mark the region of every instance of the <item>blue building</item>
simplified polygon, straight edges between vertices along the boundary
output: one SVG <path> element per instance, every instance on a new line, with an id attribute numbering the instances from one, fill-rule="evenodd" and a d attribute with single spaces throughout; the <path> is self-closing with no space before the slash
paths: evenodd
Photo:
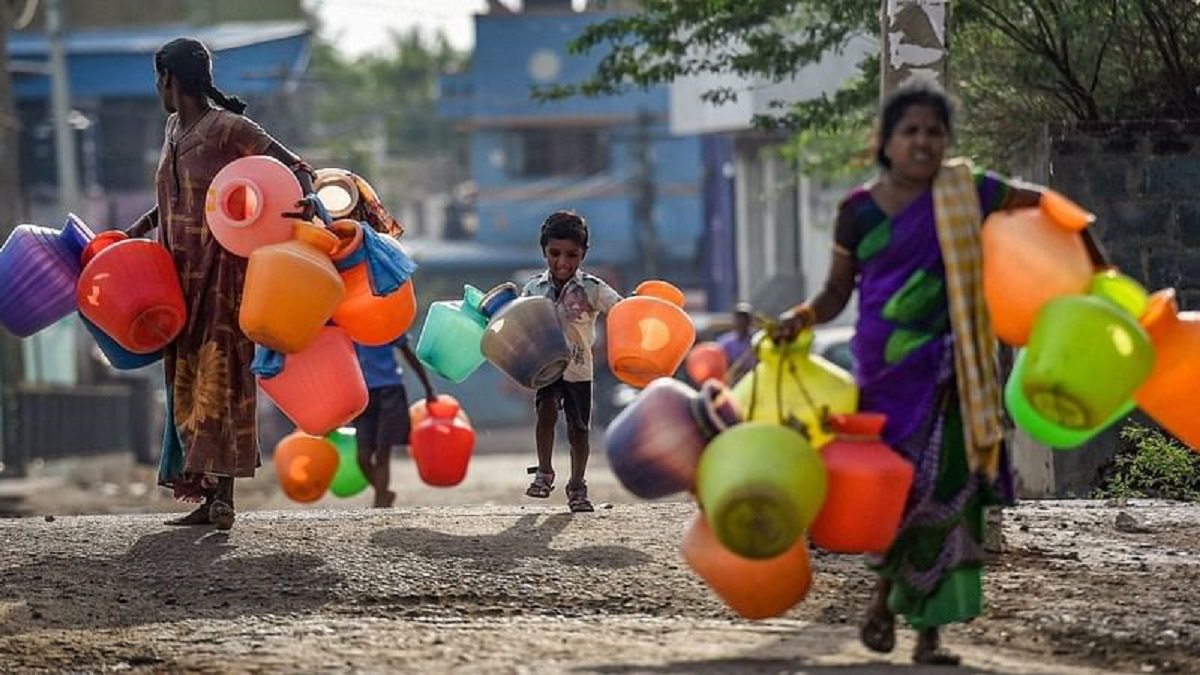
<path id="1" fill-rule="evenodd" d="M 154 203 L 153 175 L 162 141 L 165 116 L 155 88 L 152 56 L 158 47 L 177 36 L 189 35 L 204 41 L 214 52 L 214 80 L 226 91 L 250 101 L 250 115 L 293 145 L 308 124 L 296 95 L 311 51 L 312 27 L 304 20 L 226 23 L 198 26 L 183 24 L 72 28 L 65 37 L 66 61 L 79 173 L 86 202 L 78 208 L 91 225 L 102 228 L 125 226 Z M 24 210 L 32 222 L 51 224 L 60 222 L 50 101 L 49 44 L 44 32 L 32 30 L 11 32 L 7 43 L 16 109 L 21 123 L 20 158 Z"/>
<path id="2" fill-rule="evenodd" d="M 613 16 L 609 11 L 572 12 L 570 0 L 526 2 L 524 12 L 511 12 L 494 3 L 491 12 L 475 16 L 476 42 L 470 69 L 441 79 L 440 115 L 457 121 L 470 137 L 467 163 L 476 188 L 474 239 L 496 249 L 524 246 L 536 250 L 539 224 L 549 212 L 568 207 L 587 217 L 593 241 L 586 265 L 598 269 L 620 290 L 627 292 L 639 281 L 650 276 L 667 279 L 688 290 L 705 291 L 708 250 L 703 190 L 706 172 L 701 136 L 671 136 L 667 127 L 669 100 L 665 86 L 619 96 L 542 102 L 531 97 L 533 87 L 580 81 L 593 72 L 601 57 L 600 50 L 584 55 L 568 55 L 568 45 L 586 26 Z"/>

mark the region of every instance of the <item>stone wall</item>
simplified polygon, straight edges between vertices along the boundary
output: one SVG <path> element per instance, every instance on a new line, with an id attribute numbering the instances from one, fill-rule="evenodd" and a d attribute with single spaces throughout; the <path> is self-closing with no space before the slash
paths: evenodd
<path id="1" fill-rule="evenodd" d="M 1149 121 L 1139 122 L 1057 124 L 1048 129 L 1048 185 L 1068 195 L 1097 214 L 1096 231 L 1115 265 L 1153 290 L 1166 287 L 1177 288 L 1182 309 L 1200 308 L 1200 122 Z"/>
<path id="2" fill-rule="evenodd" d="M 1200 121 L 1140 121 L 1136 122 L 1060 123 L 1049 125 L 1030 177 L 1067 195 L 1098 215 L 1094 229 L 1112 262 L 1152 290 L 1173 286 L 1177 291 L 1181 309 L 1200 309 Z M 1099 469 L 1111 459 L 1119 444 L 1115 428 L 1077 450 L 1053 452 L 1054 494 L 1085 496 L 1095 484 Z M 1138 414 L 1134 419 L 1145 423 L 1147 418 Z"/>

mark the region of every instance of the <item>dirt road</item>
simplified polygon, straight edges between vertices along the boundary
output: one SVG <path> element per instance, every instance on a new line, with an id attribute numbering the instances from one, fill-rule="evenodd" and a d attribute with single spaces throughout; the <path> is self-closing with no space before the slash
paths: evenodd
<path id="1" fill-rule="evenodd" d="M 365 496 L 296 509 L 262 476 L 243 490 L 239 522 L 231 534 L 164 528 L 160 511 L 177 508 L 144 489 L 134 496 L 128 482 L 89 484 L 89 490 L 108 494 L 89 508 L 140 515 L 64 516 L 84 502 L 78 477 L 26 502 L 30 517 L 0 520 L 0 672 L 248 672 L 723 673 L 728 672 L 883 673 L 906 665 L 912 633 L 902 629 L 896 651 L 887 658 L 868 652 L 857 643 L 855 625 L 869 592 L 869 580 L 858 558 L 817 553 L 812 593 L 782 618 L 759 622 L 738 620 L 690 571 L 678 553 L 679 536 L 694 510 L 689 502 L 636 503 L 598 463 L 591 478 L 595 500 L 608 506 L 593 514 L 569 515 L 560 489 L 545 503 L 523 498 L 525 455 L 476 456 L 467 482 L 450 491 L 418 486 L 411 464 L 398 460 L 395 480 L 403 506 L 386 510 L 364 509 Z M 1122 506 L 1077 502 L 1028 502 L 1008 511 L 1004 520 L 1006 551 L 989 562 L 985 574 L 986 616 L 949 630 L 945 640 L 966 659 L 962 669 L 904 669 L 908 672 L 980 673 L 1200 672 L 1200 507 L 1146 501 Z"/>

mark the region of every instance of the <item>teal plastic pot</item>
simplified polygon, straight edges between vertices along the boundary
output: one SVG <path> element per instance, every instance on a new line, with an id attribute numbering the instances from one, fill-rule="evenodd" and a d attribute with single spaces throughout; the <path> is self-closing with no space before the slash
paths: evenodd
<path id="1" fill-rule="evenodd" d="M 440 301 L 432 303 L 425 319 L 418 341 L 416 353 L 421 362 L 428 368 L 449 381 L 458 383 L 467 379 L 485 360 L 479 345 L 488 321 L 479 310 L 483 294 L 476 288 L 466 284 L 462 301 Z"/>
<path id="2" fill-rule="evenodd" d="M 825 500 L 827 485 L 826 469 L 820 456 L 800 433 L 784 426 L 762 422 L 746 422 L 732 427 L 715 436 L 703 451 L 696 470 L 696 495 L 712 530 L 727 549 L 745 558 L 766 559 L 781 554 L 790 548 L 814 520 Z"/>
<path id="3" fill-rule="evenodd" d="M 1065 427 L 1047 419 L 1037 412 L 1025 398 L 1020 383 L 1024 376 L 1026 364 L 1026 351 L 1021 349 L 1017 355 L 1014 366 L 1004 390 L 1004 401 L 1010 415 L 1017 426 L 1035 440 L 1048 446 L 1058 449 L 1073 449 L 1083 444 L 1102 431 L 1123 419 L 1135 408 L 1133 400 L 1128 400 L 1118 408 L 1116 412 L 1098 426 L 1082 429 L 1076 429 Z"/>
<path id="4" fill-rule="evenodd" d="M 1062 427 L 1079 430 L 1094 429 L 1117 413 L 1149 375 L 1154 366 L 1154 352 L 1147 334 L 1131 315 L 1109 300 L 1094 296 L 1076 295 L 1057 298 L 1047 303 L 1038 313 L 1026 350 L 1025 372 L 1020 382 L 1025 399 L 1040 416 Z"/>

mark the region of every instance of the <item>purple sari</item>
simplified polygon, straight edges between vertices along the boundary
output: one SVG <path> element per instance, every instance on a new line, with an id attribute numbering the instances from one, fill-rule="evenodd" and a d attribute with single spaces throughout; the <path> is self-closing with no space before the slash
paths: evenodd
<path id="1" fill-rule="evenodd" d="M 855 252 L 858 268 L 859 317 L 851 347 L 855 360 L 855 376 L 860 388 L 860 410 L 886 414 L 884 440 L 914 465 L 915 475 L 900 532 L 890 550 L 872 564 L 880 574 L 894 581 L 889 606 L 919 628 L 968 619 L 978 612 L 983 506 L 1012 501 L 1012 481 L 1006 453 L 1002 453 L 1000 480 L 992 481 L 969 471 L 954 369 L 953 342 L 944 287 L 945 270 L 937 233 L 932 192 L 925 192 L 890 219 L 862 186 L 845 197 L 839 217 L 853 222 L 839 224 L 839 232 L 851 225 L 855 240 L 838 242 Z M 979 172 L 976 176 L 983 218 L 1003 202 L 1009 186 L 995 174 Z M 953 576 L 955 584 L 942 583 Z"/>

